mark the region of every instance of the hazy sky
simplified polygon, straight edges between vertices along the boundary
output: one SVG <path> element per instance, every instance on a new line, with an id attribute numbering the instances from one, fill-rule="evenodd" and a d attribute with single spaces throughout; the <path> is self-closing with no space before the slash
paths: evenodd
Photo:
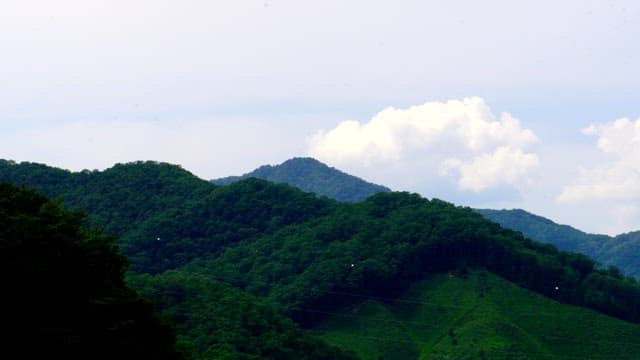
<path id="1" fill-rule="evenodd" d="M 0 2 L 0 158 L 44 163 L 73 170 L 103 169 L 121 161 L 156 160 L 176 163 L 205 179 L 245 173 L 262 164 L 276 164 L 294 156 L 314 156 L 332 166 L 398 190 L 407 190 L 473 207 L 522 208 L 586 231 L 612 234 L 640 229 L 640 3 L 636 1 L 313 1 L 145 1 L 103 1 L 7 0 Z"/>

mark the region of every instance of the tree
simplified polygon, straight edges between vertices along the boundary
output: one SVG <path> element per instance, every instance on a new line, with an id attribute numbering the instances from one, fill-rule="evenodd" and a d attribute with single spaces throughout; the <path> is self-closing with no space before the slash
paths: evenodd
<path id="1" fill-rule="evenodd" d="M 124 285 L 125 260 L 117 251 L 114 239 L 83 227 L 84 214 L 64 210 L 58 202 L 49 200 L 33 191 L 0 183 L 0 271 L 7 278 L 3 283 L 5 342 L 9 347 L 15 346 L 21 357 L 31 358 L 42 352 L 48 357 L 73 358 L 115 358 L 180 359 L 180 355 L 175 349 L 175 335 L 170 327 L 162 323 L 154 316 L 151 305 Z"/>

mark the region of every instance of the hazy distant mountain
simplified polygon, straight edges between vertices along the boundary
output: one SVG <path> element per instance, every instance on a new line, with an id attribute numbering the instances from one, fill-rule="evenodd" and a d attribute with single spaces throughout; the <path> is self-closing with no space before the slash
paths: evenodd
<path id="1" fill-rule="evenodd" d="M 558 224 L 546 218 L 528 212 L 520 209 L 506 210 L 476 209 L 476 211 L 485 217 L 500 224 L 505 227 L 521 232 L 527 237 L 543 242 L 553 244 L 561 250 L 579 252 L 592 256 L 600 253 L 604 244 L 612 238 L 606 235 L 590 234 L 576 229 L 570 226 Z"/>
<path id="2" fill-rule="evenodd" d="M 619 268 L 626 274 L 640 279 L 640 232 L 632 232 L 612 237 L 607 235 L 586 233 L 566 225 L 561 225 L 543 217 L 519 209 L 511 210 L 501 210 L 475 209 L 478 213 L 504 227 L 521 232 L 527 237 L 533 240 L 552 244 L 561 250 L 584 253 L 604 265 L 613 265 Z"/>
<path id="3" fill-rule="evenodd" d="M 627 275 L 631 275 L 640 280 L 640 231 L 636 231 L 615 236 L 604 245 L 601 252 L 598 256 L 601 262 L 605 264 L 612 264 L 619 268 Z"/>
<path id="4" fill-rule="evenodd" d="M 213 184 L 226 185 L 242 179 L 253 177 L 277 183 L 284 183 L 298 188 L 304 191 L 346 202 L 355 202 L 363 200 L 372 195 L 379 192 L 390 192 L 389 188 L 371 183 L 328 166 L 312 158 L 292 158 L 277 166 L 265 165 L 241 176 L 233 176 L 212 180 Z"/>

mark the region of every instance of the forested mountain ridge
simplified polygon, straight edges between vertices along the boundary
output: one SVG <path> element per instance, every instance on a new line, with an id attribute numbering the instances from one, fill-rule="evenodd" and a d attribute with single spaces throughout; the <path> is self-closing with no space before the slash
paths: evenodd
<path id="1" fill-rule="evenodd" d="M 239 180 L 253 177 L 277 183 L 284 183 L 298 188 L 306 192 L 311 192 L 321 196 L 326 196 L 341 201 L 353 202 L 363 200 L 369 196 L 379 192 L 387 192 L 392 190 L 383 186 L 371 183 L 328 166 L 312 158 L 292 158 L 278 165 L 265 165 L 241 176 L 234 176 L 213 180 L 212 182 L 219 185 L 227 185 Z"/>
<path id="2" fill-rule="evenodd" d="M 120 236 L 136 227 L 138 223 L 168 208 L 188 206 L 189 202 L 202 196 L 213 188 L 210 183 L 197 177 L 178 166 L 169 164 L 149 161 L 123 164 L 117 164 L 103 171 L 90 171 L 72 172 L 40 164 L 27 162 L 17 163 L 0 159 L 0 181 L 29 186 L 52 198 L 61 197 L 65 205 L 73 209 L 77 209 L 87 212 L 89 222 L 104 229 L 109 233 Z"/>
<path id="3" fill-rule="evenodd" d="M 152 276 L 143 270 L 170 269 L 184 262 L 185 257 L 205 254 L 213 245 L 224 246 L 211 238 L 203 245 L 192 239 L 187 256 L 172 245 L 153 249 L 126 238 L 127 234 L 139 234 L 138 224 L 127 221 L 128 216 L 140 217 L 143 225 L 165 220 L 176 212 L 185 211 L 190 216 L 189 210 L 202 204 L 191 202 L 203 196 L 198 187 L 204 183 L 219 206 L 203 210 L 217 212 L 223 224 L 237 222 L 239 226 L 227 226 L 221 237 L 246 236 L 257 228 L 268 233 L 266 221 L 243 212 L 260 208 L 245 202 L 247 190 L 260 202 L 260 191 L 251 180 L 233 187 L 218 188 L 208 182 L 191 177 L 191 191 L 180 194 L 184 197 L 177 202 L 171 189 L 185 190 L 180 168 L 161 163 L 141 162 L 117 166 L 104 172 L 108 177 L 96 180 L 103 172 L 73 174 L 52 169 L 65 177 L 46 177 L 47 167 L 35 164 L 25 164 L 39 169 L 36 184 L 63 198 L 70 197 L 75 204 L 83 204 L 98 212 L 88 223 L 108 228 L 126 235 L 120 242 L 124 248 L 135 248 L 128 257 L 134 271 L 129 273 L 128 282 L 154 301 L 165 318 L 170 318 L 179 330 L 177 347 L 184 356 L 195 359 L 355 359 L 352 355 L 330 346 L 300 330 L 296 324 L 279 313 L 274 306 L 216 280 L 190 273 L 175 271 Z M 0 246 L 4 273 L 15 274 L 5 290 L 22 294 L 11 307 L 12 313 L 20 317 L 8 322 L 20 335 L 23 328 L 27 335 L 17 339 L 24 347 L 37 345 L 34 351 L 62 355 L 66 358 L 144 358 L 164 359 L 162 349 L 176 358 L 182 357 L 174 348 L 175 336 L 169 328 L 164 329 L 144 317 L 151 315 L 151 305 L 124 286 L 123 278 L 125 259 L 111 251 L 115 250 L 114 238 L 90 233 L 92 243 L 75 245 L 97 258 L 80 259 L 80 250 L 73 250 L 76 254 L 67 256 L 54 255 L 61 252 L 40 227 L 15 220 L 10 211 L 21 208 L 22 201 L 14 201 L 15 196 L 3 189 L 18 189 L 0 181 Z M 312 201 L 303 203 L 304 208 L 296 207 L 294 203 L 284 201 L 281 207 L 271 205 L 269 211 L 276 216 L 272 223 L 291 221 L 290 216 L 302 217 L 315 215 L 311 204 L 333 204 L 300 191 L 301 196 Z M 127 193 L 136 193 L 133 199 L 124 199 L 115 191 L 98 192 L 111 187 L 115 172 L 124 171 L 120 188 L 129 186 Z M 75 295 L 85 286 L 101 291 L 88 300 L 94 303 L 84 312 L 83 298 Z M 58 205 L 31 191 L 19 190 L 38 201 L 29 211 L 38 211 L 41 202 L 55 210 Z M 79 214 L 69 213 L 72 229 L 84 222 Z M 24 285 L 22 276 L 34 285 L 32 293 L 16 290 Z M 178 233 L 193 233 L 189 223 L 179 224 Z M 34 241 L 41 241 L 42 245 L 29 244 L 25 229 L 34 233 Z M 163 244 L 154 226 L 152 244 Z M 91 276 L 97 271 L 107 271 L 105 280 Z M 172 176 L 148 181 L 149 176 L 167 175 L 168 170 Z M 81 187 L 67 192 L 69 180 Z M 34 277 L 42 271 L 47 277 L 33 283 Z M 286 186 L 273 187 L 275 197 L 279 195 Z M 106 290 L 100 283 L 109 280 L 110 287 Z M 168 214 L 155 208 L 168 206 Z M 33 322 L 22 314 L 32 312 Z M 231 188 L 238 190 L 231 194 L 224 190 Z M 231 201 L 237 208 L 226 208 Z M 34 248 L 39 257 L 30 255 Z M 86 192 L 89 202 L 81 196 Z M 34 179 L 30 175 L 20 179 Z M 214 228 L 217 224 L 203 224 Z M 99 268 L 84 269 L 88 265 Z M 54 228 L 62 227 L 52 222 Z M 132 201 L 139 201 L 137 208 Z M 103 327 L 115 327 L 108 331 Z"/>
<path id="4" fill-rule="evenodd" d="M 561 250 L 584 253 L 606 266 L 614 266 L 620 269 L 623 273 L 640 278 L 640 236 L 640 232 L 631 232 L 613 237 L 606 235 L 586 233 L 566 225 L 561 225 L 543 217 L 532 214 L 522 210 L 503 210 L 477 209 L 476 211 L 491 220 L 496 222 L 505 227 L 521 232 L 527 237 L 539 241 L 552 244 Z"/>
<path id="5" fill-rule="evenodd" d="M 88 212 L 88 224 L 98 227 L 119 238 L 122 251 L 131 261 L 131 270 L 154 273 L 179 266 L 195 257 L 217 252 L 222 247 L 240 240 L 271 233 L 283 226 L 302 221 L 330 212 L 338 204 L 334 201 L 297 190 L 283 184 L 275 185 L 255 178 L 225 186 L 218 186 L 196 177 L 179 166 L 151 161 L 119 164 L 103 171 L 70 172 L 34 163 L 16 163 L 0 160 L 0 182 L 7 182 L 32 187 L 54 198 L 61 198 L 64 204 L 70 208 Z"/>
<path id="6" fill-rule="evenodd" d="M 83 175 L 76 173 L 70 177 L 91 176 L 90 187 L 83 181 L 78 189 L 63 183 L 51 184 L 65 177 L 52 177 L 48 184 L 40 174 L 36 185 L 58 190 L 57 196 L 91 206 L 93 223 L 119 232 L 121 244 L 131 262 L 130 283 L 156 301 L 166 315 L 178 325 L 181 348 L 194 349 L 193 358 L 218 358 L 220 354 L 243 354 L 244 358 L 283 358 L 274 349 L 282 347 L 289 358 L 301 357 L 297 350 L 306 346 L 286 340 L 293 339 L 313 343 L 317 341 L 290 335 L 298 332 L 285 320 L 266 320 L 273 316 L 288 315 L 308 329 L 315 329 L 325 318 L 346 308 L 356 309 L 363 299 L 379 298 L 389 302 L 399 298 L 415 284 L 434 274 L 452 273 L 456 277 L 477 271 L 485 271 L 555 301 L 587 307 L 632 322 L 640 322 L 640 289 L 635 281 L 598 266 L 586 256 L 559 252 L 552 246 L 534 242 L 483 218 L 472 210 L 435 199 L 424 199 L 416 194 L 387 192 L 374 195 L 359 203 L 342 203 L 308 194 L 286 185 L 278 185 L 254 178 L 240 181 L 228 186 L 217 186 L 191 176 L 181 168 L 167 164 L 144 162 L 117 166 L 118 175 L 110 169 Z M 499 342 L 487 341 L 495 334 L 483 332 L 474 346 L 477 356 L 495 357 L 524 340 L 508 336 Z M 135 201 L 112 191 L 100 192 L 93 189 L 110 189 L 111 176 L 122 178 L 120 186 L 134 197 Z M 336 351 L 322 345 L 314 346 L 322 351 L 309 358 L 325 358 Z M 23 165 L 7 163 L 0 176 L 10 179 L 13 168 Z M 572 355 L 559 348 L 549 348 L 551 356 Z M 638 358 L 640 348 L 630 346 L 627 358 Z M 622 329 L 619 320 L 611 320 L 610 329 Z M 172 195 L 172 188 L 184 190 L 179 198 Z M 226 300 L 247 306 L 225 307 Z M 430 357 L 442 348 L 430 348 Z M 95 201 L 82 201 L 86 193 Z M 439 290 L 429 296 L 440 299 Z M 461 286 L 476 286 L 471 281 Z M 111 173 L 103 181 L 102 173 Z M 580 331 L 579 323 L 571 331 Z"/>
<path id="7" fill-rule="evenodd" d="M 89 212 L 89 220 L 111 233 L 126 234 L 152 216 L 167 209 L 184 208 L 187 202 L 197 200 L 213 188 L 205 181 L 197 178 L 187 171 L 177 166 L 164 163 L 146 162 L 119 164 L 102 172 L 94 171 L 71 172 L 37 163 L 17 163 L 0 159 L 0 180 L 20 184 L 26 184 L 51 197 L 62 196 L 66 205 Z M 578 252 L 588 255 L 603 264 L 616 266 L 626 274 L 640 277 L 640 261 L 634 254 L 640 253 L 640 232 L 633 232 L 612 237 L 605 235 L 585 233 L 566 225 L 557 224 L 548 219 L 522 210 L 507 210 L 475 209 L 483 216 L 505 227 L 522 232 L 525 236 L 538 241 L 552 244 L 561 250 Z M 272 169 L 264 172 L 270 173 L 286 164 L 313 164 L 309 166 L 331 169 L 313 159 L 297 157 L 277 166 L 264 166 L 259 169 Z M 297 181 L 300 185 L 288 184 L 302 189 L 309 180 L 307 173 L 299 171 Z M 153 196 L 140 191 L 130 192 L 130 188 L 140 187 L 141 182 L 153 189 Z M 109 209 L 119 209 L 115 213 Z"/>
<path id="8" fill-rule="evenodd" d="M 612 239 L 609 236 L 586 233 L 566 225 L 561 225 L 541 216 L 536 215 L 520 209 L 506 210 L 480 209 L 475 210 L 485 217 L 500 224 L 505 227 L 521 232 L 526 236 L 541 242 L 550 243 L 562 250 L 580 252 L 597 259 L 597 255 L 602 249 L 605 243 Z"/>
<path id="9" fill-rule="evenodd" d="M 509 210 L 475 209 L 478 213 L 504 227 L 522 232 L 528 238 L 545 243 L 550 243 L 562 250 L 582 253 L 593 258 L 605 266 L 614 266 L 620 269 L 623 273 L 640 278 L 640 258 L 634 255 L 640 253 L 640 232 L 633 232 L 613 237 L 605 235 L 586 233 L 566 225 L 557 224 L 548 219 L 519 209 Z M 311 158 L 294 158 L 275 166 L 265 165 L 243 176 L 235 176 L 214 180 L 214 183 L 224 185 L 250 177 L 254 177 L 280 183 L 285 183 L 308 192 L 312 192 L 342 201 L 360 201 L 375 193 L 389 191 L 388 188 L 368 183 L 339 171 Z M 345 197 L 344 193 L 362 195 Z M 351 181 L 342 181 L 346 177 Z"/>
<path id="10" fill-rule="evenodd" d="M 562 250 L 582 253 L 607 266 L 617 266 L 623 273 L 640 278 L 640 259 L 634 255 L 640 253 L 640 233 L 631 233 L 613 237 L 597 234 L 589 234 L 565 225 L 557 224 L 548 219 L 519 209 L 509 210 L 476 209 L 477 212 L 507 228 L 522 232 L 528 238 L 545 243 L 550 243 Z M 293 158 L 277 166 L 264 165 L 242 176 L 234 176 L 213 180 L 214 184 L 225 185 L 250 177 L 254 177 L 279 183 L 285 183 L 308 192 L 311 192 L 341 201 L 360 201 L 375 193 L 390 191 L 388 188 L 363 181 L 328 166 L 312 158 Z"/>

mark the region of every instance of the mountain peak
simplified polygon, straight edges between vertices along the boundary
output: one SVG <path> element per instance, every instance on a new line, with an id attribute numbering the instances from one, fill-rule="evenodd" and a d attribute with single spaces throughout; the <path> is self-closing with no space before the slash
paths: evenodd
<path id="1" fill-rule="evenodd" d="M 234 176 L 213 180 L 212 182 L 219 185 L 226 185 L 245 178 L 254 177 L 278 183 L 284 183 L 299 188 L 304 191 L 346 202 L 355 202 L 363 200 L 372 195 L 379 192 L 390 192 L 390 188 L 368 182 L 360 178 L 348 174 L 327 165 L 311 157 L 294 157 L 278 165 L 264 165 L 252 171 L 241 176 Z"/>

